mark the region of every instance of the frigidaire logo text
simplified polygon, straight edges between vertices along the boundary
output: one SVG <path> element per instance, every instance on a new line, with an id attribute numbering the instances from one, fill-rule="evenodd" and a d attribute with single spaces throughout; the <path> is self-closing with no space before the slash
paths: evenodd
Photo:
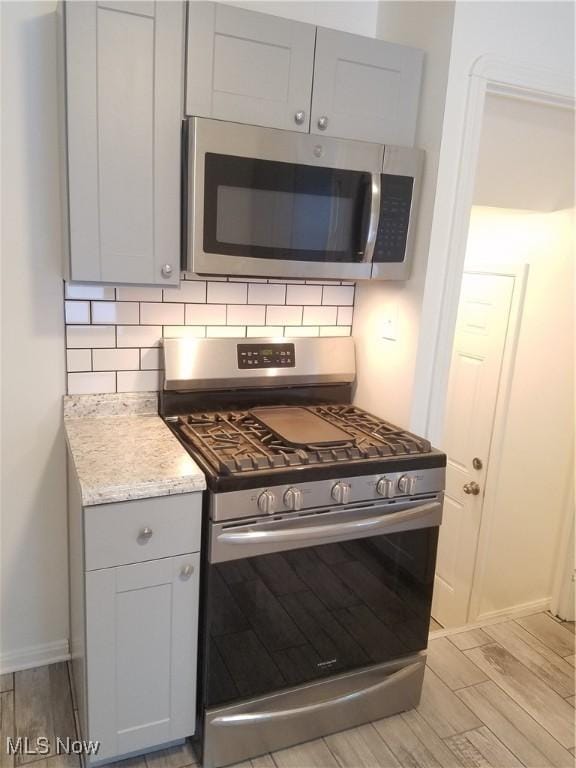
<path id="1" fill-rule="evenodd" d="M 100 745 L 99 741 L 88 741 L 57 737 L 52 745 L 51 740 L 47 737 L 39 737 L 35 739 L 31 739 L 27 737 L 16 737 L 18 738 L 7 737 L 6 742 L 6 750 L 8 755 L 40 755 L 44 756 L 54 754 L 96 755 L 99 751 Z"/>

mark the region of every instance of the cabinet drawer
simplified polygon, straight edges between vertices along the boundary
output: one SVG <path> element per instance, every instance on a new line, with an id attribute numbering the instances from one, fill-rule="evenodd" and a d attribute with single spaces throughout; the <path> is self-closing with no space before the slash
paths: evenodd
<path id="1" fill-rule="evenodd" d="M 202 510 L 202 493 L 191 493 L 172 496 L 167 496 L 87 507 L 84 511 L 85 521 L 85 566 L 88 571 L 200 551 Z"/>

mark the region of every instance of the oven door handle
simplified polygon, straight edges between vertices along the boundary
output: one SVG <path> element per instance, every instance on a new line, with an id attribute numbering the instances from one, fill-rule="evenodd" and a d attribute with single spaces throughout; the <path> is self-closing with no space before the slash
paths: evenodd
<path id="1" fill-rule="evenodd" d="M 389 686 L 400 682 L 421 671 L 425 663 L 424 659 L 414 662 L 389 675 L 382 681 L 370 686 L 349 692 L 331 699 L 323 700 L 302 706 L 289 709 L 258 712 L 251 712 L 217 716 L 211 721 L 211 725 L 226 726 L 256 725 L 310 714 L 343 704 L 348 704 L 354 701 L 360 701 L 364 698 L 383 691 Z"/>
<path id="2" fill-rule="evenodd" d="M 436 516 L 442 510 L 442 505 L 438 502 L 432 502 L 396 512 L 362 519 L 354 520 L 350 522 L 297 528 L 278 529 L 270 531 L 227 531 L 219 533 L 216 538 L 218 543 L 225 544 L 279 544 L 296 541 L 304 541 L 309 542 L 316 539 L 328 539 L 345 535 L 349 533 L 353 535 L 366 532 L 379 533 L 395 525 L 417 521 Z"/>

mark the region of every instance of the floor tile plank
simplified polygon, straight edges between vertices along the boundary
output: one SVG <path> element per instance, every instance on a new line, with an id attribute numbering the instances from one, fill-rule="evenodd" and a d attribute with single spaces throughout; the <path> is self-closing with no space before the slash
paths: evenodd
<path id="1" fill-rule="evenodd" d="M 292 747 L 273 753 L 273 758 L 278 768 L 315 768 L 339 768 L 338 763 L 323 740 L 319 739 Z"/>
<path id="2" fill-rule="evenodd" d="M 461 651 L 467 650 L 476 647 L 492 642 L 491 638 L 481 629 L 472 629 L 449 636 L 449 640 Z"/>
<path id="3" fill-rule="evenodd" d="M 69 679 L 66 662 L 62 662 L 51 665 L 15 673 L 14 685 L 15 703 L 15 726 L 16 736 L 27 737 L 33 745 L 38 737 L 48 737 L 50 744 L 50 752 L 47 757 L 55 754 L 56 738 L 76 738 L 76 732 Z M 39 759 L 38 755 L 22 755 L 16 755 L 16 765 L 23 765 Z"/>
<path id="4" fill-rule="evenodd" d="M 443 768 L 461 768 L 462 765 L 459 759 L 447 747 L 443 740 L 438 737 L 432 729 L 415 709 L 402 714 L 401 716 L 421 742 L 425 744 L 434 757 Z"/>
<path id="5" fill-rule="evenodd" d="M 373 723 L 374 727 L 403 766 L 408 766 L 412 768 L 443 768 L 427 745 L 419 739 L 401 715 L 396 715 L 391 717 L 380 720 Z"/>
<path id="6" fill-rule="evenodd" d="M 539 613 L 527 617 L 523 617 L 516 620 L 519 624 L 558 654 L 563 657 L 574 654 L 575 650 L 575 635 L 545 613 Z"/>
<path id="7" fill-rule="evenodd" d="M 326 744 L 342 768 L 380 768 L 384 766 L 388 768 L 402 768 L 401 764 L 373 726 L 369 724 L 324 737 Z"/>
<path id="8" fill-rule="evenodd" d="M 447 742 L 450 747 L 461 759 L 464 765 L 472 768 L 478 766 L 496 768 L 523 768 L 522 762 L 504 745 L 494 735 L 489 729 L 484 726 L 456 737 L 452 737 Z"/>
<path id="9" fill-rule="evenodd" d="M 514 656 L 562 697 L 574 695 L 574 673 L 571 667 L 559 656 L 547 646 L 541 643 L 537 638 L 515 622 L 511 621 L 487 627 L 486 631 L 491 637 Z"/>
<path id="10" fill-rule="evenodd" d="M 576 667 L 576 655 L 572 655 L 564 657 L 564 660 L 573 667 Z"/>
<path id="11" fill-rule="evenodd" d="M 571 704 L 574 708 L 575 704 L 575 696 L 569 696 L 571 697 L 567 697 L 566 699 L 570 705 Z"/>
<path id="12" fill-rule="evenodd" d="M 562 623 L 561 621 L 561 626 L 574 634 L 576 634 L 576 622 L 572 621 L 563 621 Z"/>
<path id="13" fill-rule="evenodd" d="M 7 737 L 15 737 L 14 714 L 14 695 L 13 691 L 0 692 L 0 768 L 11 768 L 14 764 L 14 756 L 7 753 Z"/>
<path id="14" fill-rule="evenodd" d="M 499 685 L 511 697 L 548 730 L 565 748 L 574 747 L 574 728 L 573 719 L 574 713 L 570 705 L 502 647 L 495 643 L 466 651 L 465 654 Z"/>
<path id="15" fill-rule="evenodd" d="M 443 626 L 433 618 L 431 618 L 430 621 L 430 625 L 429 630 L 430 632 L 435 631 L 442 629 L 443 629 Z"/>
<path id="16" fill-rule="evenodd" d="M 445 637 L 430 640 L 428 648 L 427 664 L 449 688 L 453 690 L 486 681 L 487 677 L 480 669 Z"/>
<path id="17" fill-rule="evenodd" d="M 416 710 L 442 739 L 447 737 L 480 727 L 482 723 L 441 679 L 430 668 L 426 667 L 421 700 Z"/>
<path id="18" fill-rule="evenodd" d="M 147 768 L 184 768 L 184 766 L 197 765 L 198 762 L 190 741 L 186 740 L 183 744 L 175 746 L 170 748 L 147 753 L 145 757 Z"/>
<path id="19" fill-rule="evenodd" d="M 546 765 L 555 768 L 570 768 L 574 763 L 567 750 L 562 746 L 518 704 L 505 693 L 492 681 L 458 691 L 457 696 L 463 700 L 474 714 L 489 728 L 502 743 L 506 746 L 529 768 L 541 768 Z"/>
<path id="20" fill-rule="evenodd" d="M 13 690 L 14 686 L 14 677 L 13 673 L 8 673 L 0 675 L 0 693 L 8 691 Z"/>
<path id="21" fill-rule="evenodd" d="M 251 765 L 251 768 L 276 768 L 276 765 L 271 755 L 267 754 L 253 759 L 250 761 Z"/>

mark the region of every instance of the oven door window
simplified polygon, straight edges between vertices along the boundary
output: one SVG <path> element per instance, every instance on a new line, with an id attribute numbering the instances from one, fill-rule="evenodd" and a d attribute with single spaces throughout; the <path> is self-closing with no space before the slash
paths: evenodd
<path id="1" fill-rule="evenodd" d="M 208 604 L 205 658 L 205 702 L 208 707 L 217 706 L 390 660 L 424 649 L 427 645 L 438 532 L 437 526 L 262 555 L 210 565 L 207 574 Z"/>
<path id="2" fill-rule="evenodd" d="M 290 260 L 356 263 L 363 261 L 368 232 L 371 195 L 371 177 L 369 173 L 262 160 L 233 156 L 207 153 L 205 157 L 205 183 L 203 243 L 205 252 L 243 257 Z"/>

